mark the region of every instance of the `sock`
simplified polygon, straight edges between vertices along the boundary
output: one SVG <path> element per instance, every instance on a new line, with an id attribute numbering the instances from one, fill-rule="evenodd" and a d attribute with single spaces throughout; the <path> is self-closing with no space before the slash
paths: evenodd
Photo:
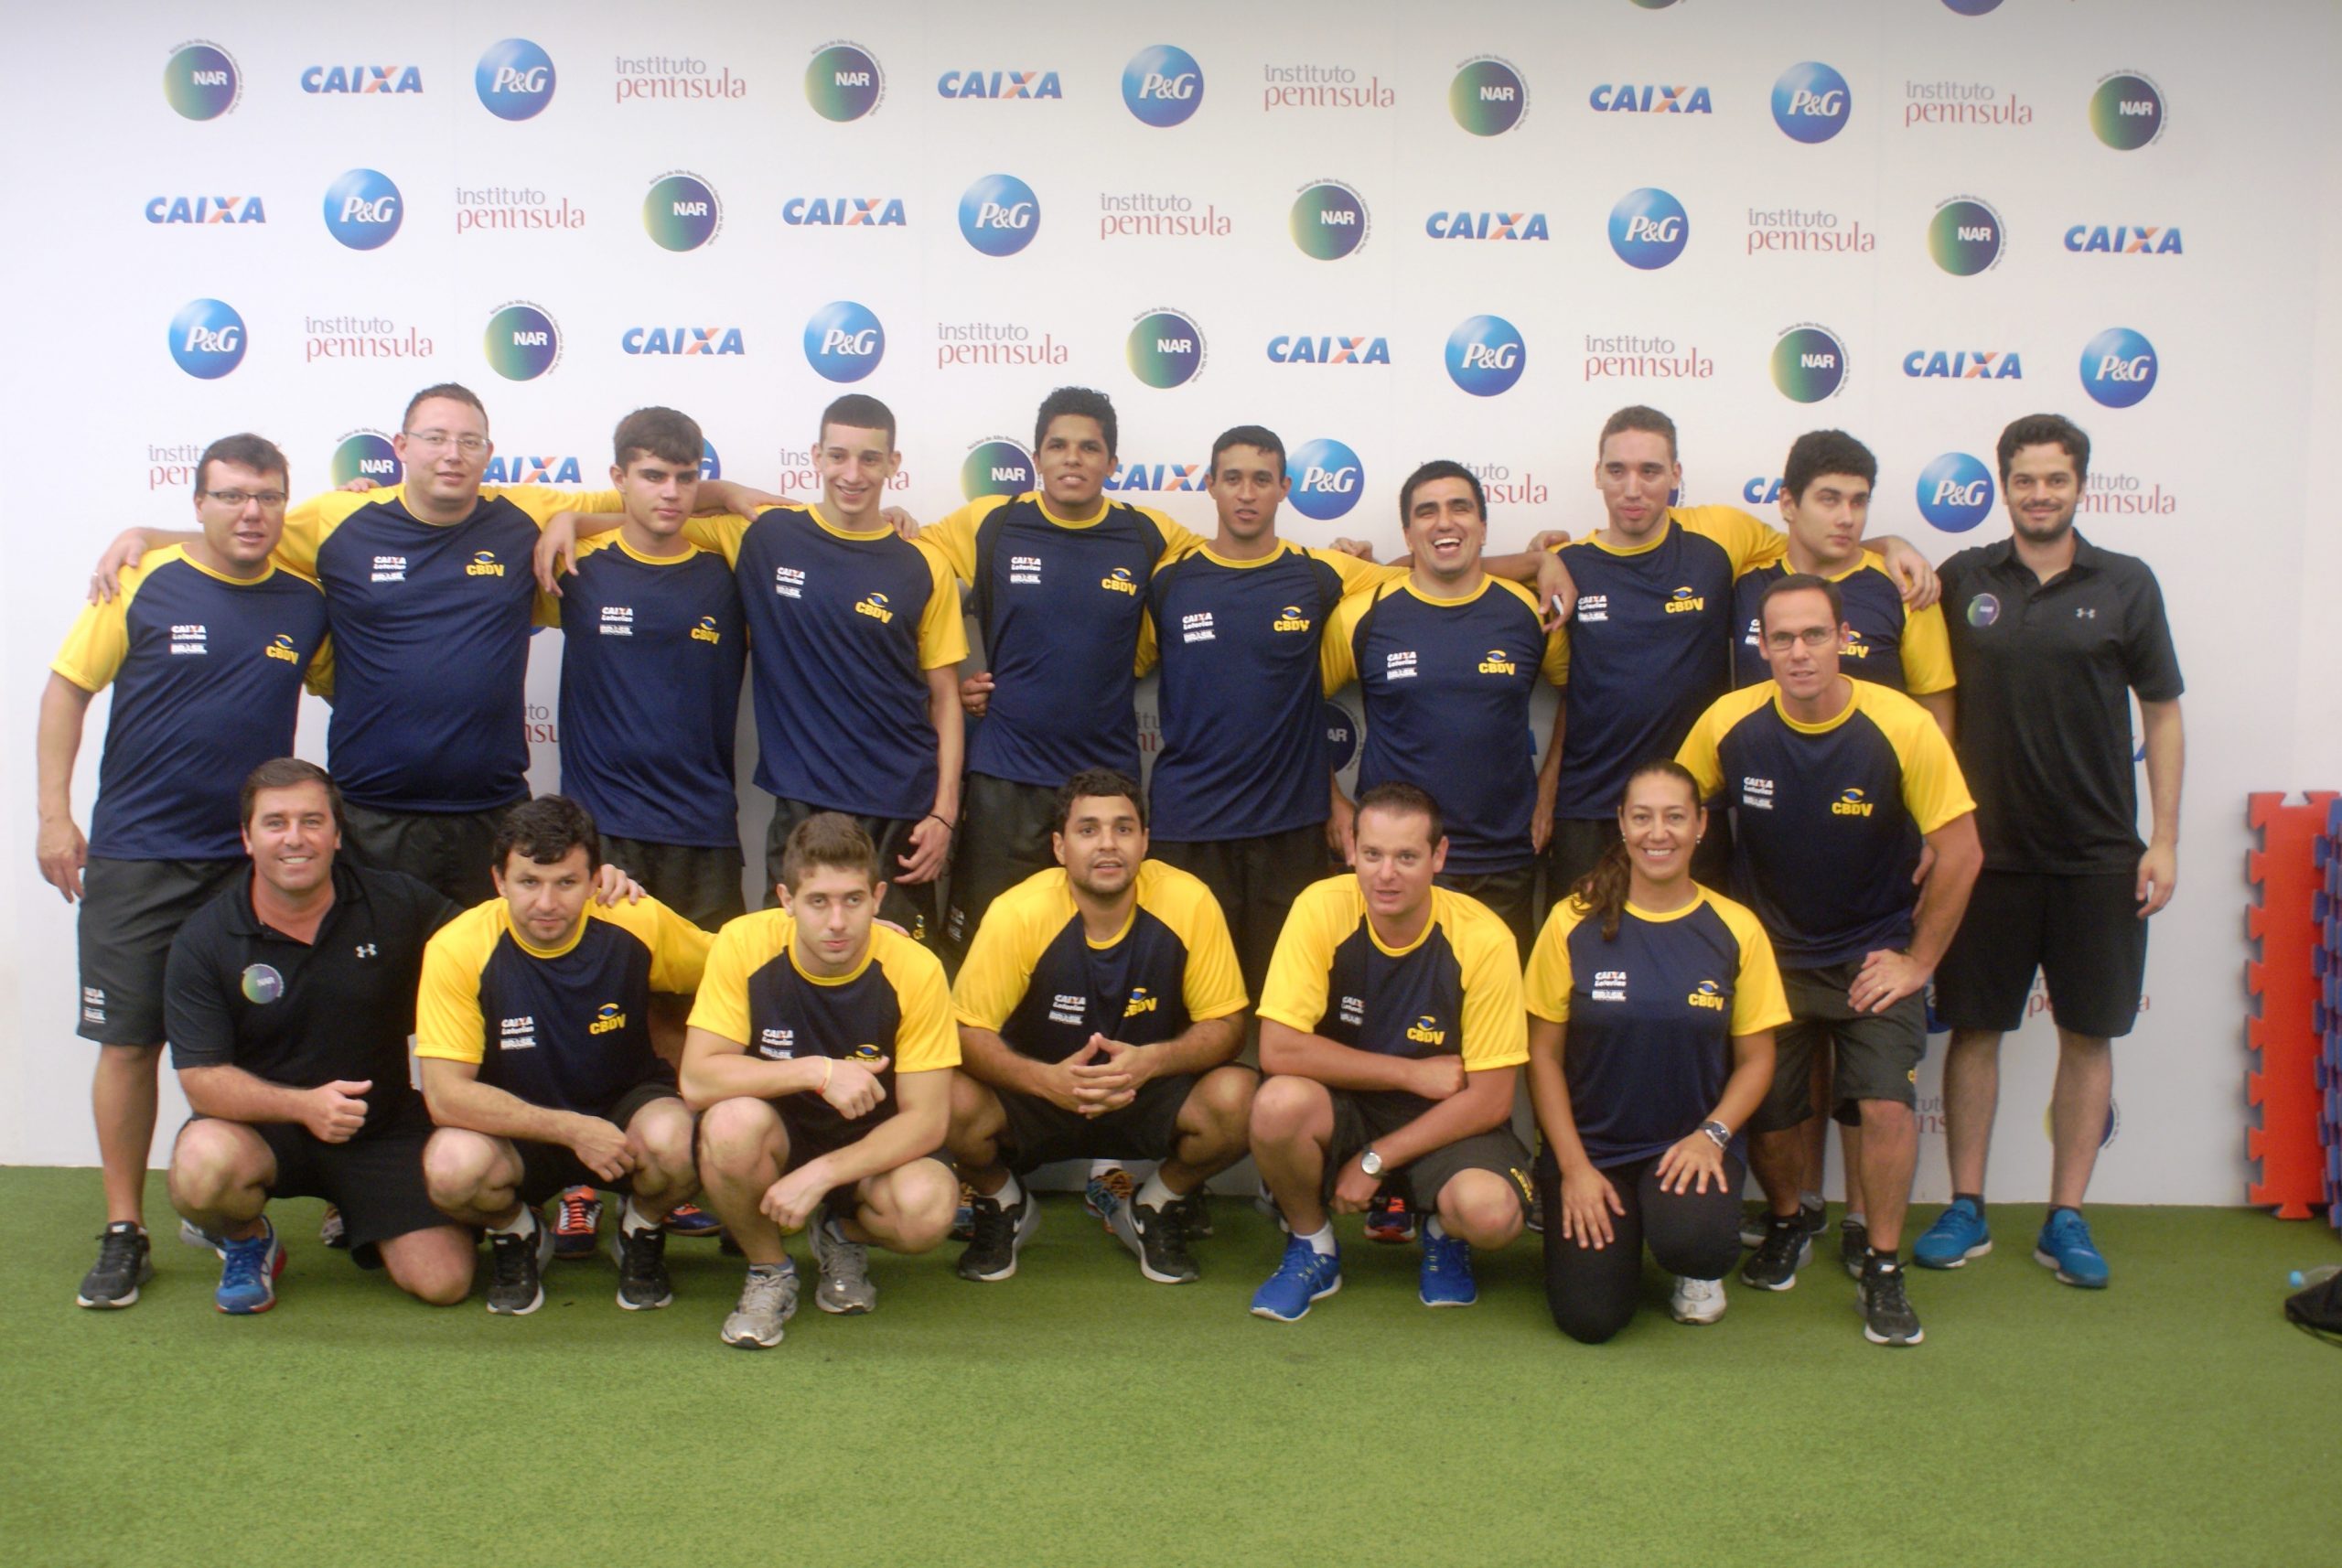
<path id="1" fill-rule="evenodd" d="M 653 1220 L 643 1215 L 633 1197 L 628 1197 L 622 1214 L 621 1225 L 624 1233 L 639 1236 L 659 1229 L 664 1220 Z"/>
<path id="2" fill-rule="evenodd" d="M 1004 1209 L 1015 1208 L 1025 1200 L 1025 1193 L 1012 1172 L 999 1190 L 989 1196 Z"/>
<path id="3" fill-rule="evenodd" d="M 1334 1256 L 1338 1251 L 1332 1224 L 1329 1218 L 1316 1232 L 1297 1237 L 1311 1246 L 1316 1253 L 1322 1256 Z"/>
<path id="4" fill-rule="evenodd" d="M 1984 1210 L 1984 1201 L 1981 1193 L 1965 1193 L 1954 1192 L 1954 1202 L 1964 1199 L 1971 1203 L 1981 1217 Z"/>
<path id="5" fill-rule="evenodd" d="M 1850 1210 L 1842 1221 L 1842 1227 L 1867 1229 L 1865 1215 L 1859 1211 Z"/>
<path id="6" fill-rule="evenodd" d="M 537 1227 L 536 1216 L 532 1208 L 525 1204 L 521 1207 L 518 1216 L 510 1223 L 503 1225 L 491 1225 L 486 1228 L 490 1235 L 511 1235 L 526 1237 L 533 1234 Z"/>
<path id="7" fill-rule="evenodd" d="M 1123 1162 L 1110 1158 L 1092 1160 L 1089 1173 L 1090 1177 L 1098 1177 L 1110 1171 L 1123 1168 Z"/>
<path id="8" fill-rule="evenodd" d="M 1435 1215 L 1427 1219 L 1423 1227 L 1423 1233 L 1426 1239 L 1444 1240 L 1448 1239 L 1448 1234 Z"/>
<path id="9" fill-rule="evenodd" d="M 842 1245 L 852 1245 L 851 1240 L 844 1234 L 834 1215 L 823 1219 L 821 1222 L 824 1232 L 834 1241 Z"/>
<path id="10" fill-rule="evenodd" d="M 1160 1212 L 1183 1196 L 1173 1193 L 1163 1180 L 1159 1171 L 1150 1175 L 1135 1194 L 1134 1202 Z"/>
<path id="11" fill-rule="evenodd" d="M 793 1262 L 785 1256 L 779 1262 L 771 1264 L 751 1264 L 747 1272 L 752 1275 L 769 1277 L 780 1277 L 793 1273 Z"/>
<path id="12" fill-rule="evenodd" d="M 1821 1193 L 1810 1189 L 1800 1193 L 1799 1205 L 1802 1209 L 1821 1209 L 1825 1208 L 1825 1200 Z"/>
<path id="13" fill-rule="evenodd" d="M 2045 1223 L 2054 1219 L 2057 1214 L 2061 1211 L 2075 1214 L 2079 1219 L 2079 1211 L 2075 1206 L 2053 1205 L 2047 1208 L 2045 1217 Z"/>

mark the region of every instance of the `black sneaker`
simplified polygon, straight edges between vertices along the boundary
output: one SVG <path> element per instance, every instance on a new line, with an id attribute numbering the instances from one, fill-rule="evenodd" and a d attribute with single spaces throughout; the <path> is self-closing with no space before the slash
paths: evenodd
<path id="1" fill-rule="evenodd" d="M 1015 1272 L 1019 1251 L 1037 1230 L 1040 1211 L 1033 1195 L 1028 1192 L 1017 1205 L 1004 1209 L 995 1197 L 977 1194 L 972 1203 L 972 1239 L 957 1262 L 957 1273 L 964 1280 L 990 1283 L 1009 1279 Z"/>
<path id="2" fill-rule="evenodd" d="M 1924 1336 L 1919 1320 L 1907 1297 L 1901 1263 L 1873 1255 L 1867 1261 L 1858 1286 L 1858 1304 L 1865 1317 L 1864 1335 L 1872 1343 L 1890 1346 L 1912 1346 L 1923 1342 Z"/>
<path id="3" fill-rule="evenodd" d="M 100 1235 L 101 1250 L 97 1262 L 82 1280 L 75 1301 L 81 1307 L 105 1309 L 128 1307 L 137 1301 L 141 1286 L 154 1276 L 147 1232 L 134 1221 L 110 1223 Z"/>
<path id="4" fill-rule="evenodd" d="M 1769 1206 L 1760 1201 L 1755 1207 L 1745 1211 L 1739 1233 L 1743 1247 L 1755 1248 L 1761 1245 L 1770 1215 Z M 1818 1237 L 1827 1230 L 1827 1206 L 1821 1202 L 1806 1203 L 1801 1200 L 1799 1219 L 1809 1237 Z"/>
<path id="5" fill-rule="evenodd" d="M 1154 1283 L 1193 1283 L 1198 1276 L 1198 1269 L 1188 1251 L 1180 1219 L 1173 1206 L 1159 1210 L 1134 1200 L 1121 1205 L 1108 1217 L 1109 1229 L 1137 1256 L 1143 1275 Z"/>
<path id="6" fill-rule="evenodd" d="M 1870 1251 L 1869 1240 L 1866 1226 L 1863 1221 L 1850 1219 L 1840 1221 L 1840 1249 L 1842 1263 L 1849 1276 L 1858 1282 L 1862 1279 Z"/>
<path id="7" fill-rule="evenodd" d="M 1757 1248 L 1742 1270 L 1742 1279 L 1756 1288 L 1778 1292 L 1789 1290 L 1795 1285 L 1797 1270 L 1811 1261 L 1811 1236 L 1801 1215 L 1785 1217 L 1768 1216 L 1765 1234 Z"/>
<path id="8" fill-rule="evenodd" d="M 1165 1215 L 1175 1220 L 1188 1241 L 1212 1239 L 1214 1231 L 1205 1187 L 1199 1185 L 1194 1191 L 1166 1207 Z"/>
<path id="9" fill-rule="evenodd" d="M 540 1219 L 524 1234 L 490 1233 L 490 1279 L 486 1300 L 487 1310 L 495 1315 L 523 1316 L 535 1312 L 543 1304 L 542 1272 L 553 1251 L 553 1233 Z"/>
<path id="10" fill-rule="evenodd" d="M 664 1259 L 666 1231 L 662 1224 L 636 1233 L 621 1226 L 615 1234 L 610 1247 L 620 1274 L 616 1302 L 625 1310 L 635 1311 L 662 1308 L 672 1301 L 671 1288 Z"/>

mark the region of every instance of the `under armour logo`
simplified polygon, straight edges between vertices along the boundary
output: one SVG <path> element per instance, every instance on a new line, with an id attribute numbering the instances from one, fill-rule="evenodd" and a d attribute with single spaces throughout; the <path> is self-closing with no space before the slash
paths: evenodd
<path id="1" fill-rule="evenodd" d="M 378 955 L 378 949 L 375 943 L 367 942 L 357 945 L 354 955 L 360 959 L 372 957 Z"/>
<path id="2" fill-rule="evenodd" d="M 2076 614 L 2078 618 L 2095 618 L 2097 611 L 2095 607 L 2077 607 Z"/>

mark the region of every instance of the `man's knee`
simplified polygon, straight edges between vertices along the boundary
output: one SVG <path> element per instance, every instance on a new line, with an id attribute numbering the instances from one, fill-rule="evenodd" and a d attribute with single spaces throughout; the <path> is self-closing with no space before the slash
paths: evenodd
<path id="1" fill-rule="evenodd" d="M 498 1173 L 500 1153 L 498 1141 L 467 1130 L 443 1128 L 435 1131 L 425 1144 L 423 1157 L 426 1189 L 433 1203 L 443 1210 L 458 1211 L 470 1208 Z"/>
<path id="2" fill-rule="evenodd" d="M 777 1157 L 786 1142 L 779 1113 L 768 1101 L 743 1097 L 718 1101 L 700 1117 L 698 1155 L 704 1175 L 713 1177 L 728 1177 L 745 1175 L 768 1155 Z"/>
<path id="3" fill-rule="evenodd" d="M 694 1176 L 693 1116 L 681 1100 L 662 1099 L 641 1107 L 628 1122 L 628 1135 L 639 1145 L 653 1173 L 667 1182 L 690 1179 Z"/>
<path id="4" fill-rule="evenodd" d="M 1460 1171 L 1441 1188 L 1436 1205 L 1444 1230 L 1476 1248 L 1493 1249 L 1507 1245 L 1520 1233 L 1525 1217 L 1516 1190 L 1503 1177 L 1483 1169 Z"/>
<path id="5" fill-rule="evenodd" d="M 256 1137 L 240 1125 L 206 1118 L 188 1123 L 175 1143 L 167 1179 L 175 1207 L 184 1210 L 211 1210 L 226 1195 L 261 1181 L 266 1175 L 266 1159 L 256 1157 Z"/>
<path id="6" fill-rule="evenodd" d="M 478 1250 L 467 1232 L 456 1227 L 437 1227 L 392 1239 L 381 1245 L 384 1269 L 394 1285 L 424 1305 L 441 1306 L 458 1305 L 468 1297 L 474 1275 Z"/>
<path id="7" fill-rule="evenodd" d="M 1284 1144 L 1318 1133 L 1330 1133 L 1331 1108 L 1330 1091 L 1316 1080 L 1295 1075 L 1277 1075 L 1261 1083 L 1252 1097 L 1250 1122 L 1251 1139 L 1256 1144 Z"/>
<path id="8" fill-rule="evenodd" d="M 1864 1132 L 1884 1136 L 1893 1137 L 1916 1128 L 1916 1114 L 1913 1107 L 1899 1101 L 1880 1099 L 1864 1099 L 1858 1101 L 1860 1126 Z"/>
<path id="9" fill-rule="evenodd" d="M 923 1253 L 940 1244 L 948 1236 L 956 1210 L 959 1194 L 958 1182 L 951 1173 L 937 1160 L 922 1158 L 888 1173 L 885 1200 L 888 1235 L 882 1241 L 890 1251 L 907 1254 Z"/>

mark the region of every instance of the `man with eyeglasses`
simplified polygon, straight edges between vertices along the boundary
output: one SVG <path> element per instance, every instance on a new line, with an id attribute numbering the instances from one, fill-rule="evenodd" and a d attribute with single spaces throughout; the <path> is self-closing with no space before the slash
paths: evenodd
<path id="1" fill-rule="evenodd" d="M 1798 573 L 1773 584 L 1757 607 L 1763 648 L 1773 679 L 1719 698 L 1695 723 L 1678 755 L 1711 806 L 1737 809 L 1732 865 L 1735 895 L 1753 908 L 1773 940 L 1793 1022 L 1776 1032 L 1777 1067 L 1766 1101 L 1749 1121 L 1751 1160 L 1771 1208 L 1764 1239 L 1741 1276 L 1756 1288 L 1788 1291 L 1812 1247 L 1799 1205 L 1814 1055 L 1825 1039 L 1835 1047 L 1832 1099 L 1838 1120 L 1862 1125 L 1860 1186 L 1869 1206 L 1867 1250 L 1845 1264 L 1856 1275 L 1866 1337 L 1879 1345 L 1918 1345 L 1924 1337 L 1906 1290 L 1898 1243 L 1917 1155 L 1916 1069 L 1927 1047 L 1924 989 L 1953 936 L 1983 860 L 1971 799 L 1945 735 L 1918 703 L 1881 684 L 1841 673 L 1846 607 L 1836 582 Z M 1924 848 L 1935 854 L 1924 885 L 1913 881 Z"/>
<path id="2" fill-rule="evenodd" d="M 237 789 L 257 765 L 292 752 L 302 687 L 325 690 L 330 679 L 327 603 L 317 584 L 271 563 L 285 528 L 287 464 L 279 448 L 260 436 L 243 433 L 213 442 L 199 461 L 194 505 L 200 530 L 143 553 L 123 570 L 119 593 L 84 607 L 54 662 L 39 706 L 38 746 L 38 868 L 70 904 L 79 898 L 80 1035 L 100 1047 L 91 1095 L 108 1216 L 98 1258 L 76 1296 L 84 1308 L 129 1307 L 153 1273 L 142 1197 L 156 1119 L 167 956 L 179 927 L 236 878 L 244 865 Z M 90 699 L 111 683 L 113 693 L 89 839 L 74 824 L 70 792 Z"/>

